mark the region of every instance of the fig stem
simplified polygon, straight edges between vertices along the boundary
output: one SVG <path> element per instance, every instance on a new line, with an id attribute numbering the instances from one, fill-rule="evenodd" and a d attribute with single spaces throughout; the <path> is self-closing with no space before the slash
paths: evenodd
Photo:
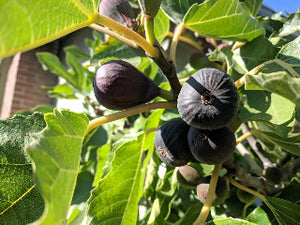
<path id="1" fill-rule="evenodd" d="M 220 171 L 222 167 L 222 164 L 219 164 L 214 166 L 214 169 L 211 176 L 209 187 L 205 201 L 201 210 L 200 214 L 197 219 L 194 223 L 194 225 L 200 225 L 204 224 L 207 219 L 208 215 L 209 214 L 211 205 L 214 200 L 215 192 L 219 175 Z"/>
<path id="2" fill-rule="evenodd" d="M 252 205 L 256 200 L 256 198 L 253 198 L 251 201 L 246 204 L 245 205 L 242 212 L 242 217 L 241 215 L 242 219 L 246 219 L 246 215 L 248 207 Z"/>
<path id="3" fill-rule="evenodd" d="M 236 139 L 236 145 L 237 145 L 251 136 L 255 133 L 259 131 L 258 130 L 254 130 L 256 129 L 252 130 L 248 132 L 243 134 L 243 135 Z"/>
<path id="4" fill-rule="evenodd" d="M 137 43 L 140 47 L 144 49 L 147 53 L 149 55 L 152 57 L 158 57 L 159 55 L 159 50 L 155 47 L 150 44 L 150 42 L 149 44 L 145 38 L 134 31 L 124 26 L 110 18 L 98 13 L 96 18 L 96 22 L 113 30 L 121 34 Z"/>
<path id="5" fill-rule="evenodd" d="M 188 38 L 183 36 L 179 36 L 178 40 L 184 42 L 201 51 L 205 50 L 204 49 L 203 47 L 196 42 Z M 173 38 L 174 37 L 174 33 L 170 32 L 168 32 L 167 35 L 168 36 Z"/>
<path id="6" fill-rule="evenodd" d="M 174 101 L 174 96 L 172 92 L 170 91 L 165 90 L 160 88 L 159 91 L 159 95 L 157 96 L 161 96 L 160 97 L 165 99 L 166 100 L 170 101 Z"/>
<path id="7" fill-rule="evenodd" d="M 246 75 L 243 75 L 243 76 L 236 81 L 235 80 L 235 85 L 237 89 L 238 89 L 244 85 L 246 80 L 246 76 L 245 78 Z"/>
<path id="8" fill-rule="evenodd" d="M 235 42 L 231 49 L 231 51 L 237 50 L 236 49 L 241 47 L 247 43 L 243 42 L 237 42 L 239 41 Z"/>
<path id="9" fill-rule="evenodd" d="M 123 118 L 137 114 L 155 109 L 166 108 L 175 108 L 177 103 L 173 102 L 152 102 L 154 103 L 143 104 L 132 107 L 124 110 L 120 112 L 114 113 L 109 115 L 105 115 L 97 118 L 91 121 L 90 122 L 85 133 L 85 135 L 87 134 L 93 129 L 106 123 L 107 123 Z"/>
<path id="10" fill-rule="evenodd" d="M 130 39 L 127 38 L 111 30 L 101 26 L 97 24 L 90 24 L 89 27 L 97 31 L 101 32 L 110 36 L 119 40 L 129 46 L 134 48 L 138 48 L 138 46 L 135 42 Z"/>
<path id="11" fill-rule="evenodd" d="M 147 42 L 153 46 L 154 46 L 155 42 L 154 28 L 154 24 L 153 17 L 148 15 L 145 15 L 143 16 L 144 20 L 144 24 L 146 40 L 149 41 Z"/>
<path id="12" fill-rule="evenodd" d="M 173 60 L 174 65 L 176 65 L 176 55 L 177 43 L 178 45 L 179 38 L 181 34 L 184 29 L 184 24 L 181 23 L 181 24 L 176 27 L 172 41 L 170 49 L 170 54 L 169 58 L 172 62 Z"/>

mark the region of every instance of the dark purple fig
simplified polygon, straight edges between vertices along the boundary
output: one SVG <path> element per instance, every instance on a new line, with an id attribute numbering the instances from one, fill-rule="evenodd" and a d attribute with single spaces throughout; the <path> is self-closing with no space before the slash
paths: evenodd
<path id="1" fill-rule="evenodd" d="M 127 0 L 101 0 L 99 6 L 99 10 L 98 8 L 99 13 L 112 19 L 118 22 L 119 23 L 129 27 L 135 22 L 133 8 L 132 8 Z"/>
<path id="2" fill-rule="evenodd" d="M 187 140 L 187 135 L 189 130 L 189 126 L 183 120 L 179 119 L 173 119 L 175 120 L 168 121 L 162 125 L 156 133 L 155 138 L 155 146 L 158 154 L 161 160 L 166 164 L 174 167 L 186 165 L 189 161 L 195 161 L 190 151 Z"/>
<path id="3" fill-rule="evenodd" d="M 223 177 L 219 177 L 217 183 L 214 200 L 212 204 L 214 206 L 222 204 L 227 198 L 229 193 L 229 188 L 227 183 Z M 207 193 L 209 188 L 211 176 L 210 176 L 203 178 L 197 186 L 196 189 L 198 198 L 203 204 L 206 199 L 207 195 Z"/>
<path id="4" fill-rule="evenodd" d="M 191 189 L 194 189 L 199 183 L 201 179 L 201 176 L 197 170 L 193 167 L 188 165 L 180 166 L 177 172 L 177 179 L 178 181 L 183 187 Z"/>
<path id="5" fill-rule="evenodd" d="M 202 129 L 217 129 L 225 126 L 229 124 L 235 116 L 237 112 L 239 99 L 239 95 L 233 81 L 230 76 L 221 70 L 214 68 L 203 68 L 194 73 L 183 85 L 178 97 L 177 104 L 178 110 L 183 120 L 190 125 Z"/>
<path id="6" fill-rule="evenodd" d="M 214 130 L 207 130 L 199 129 L 191 127 L 188 133 L 188 141 L 191 152 L 195 159 L 201 163 L 209 164 L 213 165 L 220 164 L 228 160 L 232 155 L 235 148 L 236 142 L 235 136 L 232 130 L 227 126 L 222 128 Z"/>
<path id="7" fill-rule="evenodd" d="M 159 88 L 154 82 L 141 72 L 133 66 L 125 61 L 119 60 L 113 60 L 103 64 L 97 69 L 95 78 L 93 83 L 95 95 L 100 104 L 104 106 L 109 109 L 113 109 L 118 110 L 128 108 L 140 104 L 148 102 L 158 96 L 159 92 Z"/>

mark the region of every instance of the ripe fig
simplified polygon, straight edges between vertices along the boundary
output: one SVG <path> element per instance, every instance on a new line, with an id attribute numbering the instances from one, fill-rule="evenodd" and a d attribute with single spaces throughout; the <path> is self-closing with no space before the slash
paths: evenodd
<path id="1" fill-rule="evenodd" d="M 238 92 L 231 77 L 223 71 L 216 68 L 203 68 L 194 73 L 183 85 L 178 97 L 177 104 L 178 110 L 183 120 L 190 125 L 200 129 L 217 129 L 225 126 L 229 124 L 237 113 L 239 98 Z"/>
<path id="2" fill-rule="evenodd" d="M 132 8 L 127 0 L 101 0 L 99 6 L 98 12 L 103 15 L 108 17 L 116 21 L 121 24 L 131 27 L 132 25 L 135 21 L 133 8 Z"/>
<path id="3" fill-rule="evenodd" d="M 148 102 L 159 95 L 160 89 L 154 82 L 141 72 L 133 66 L 125 61 L 119 60 L 113 60 L 103 64 L 97 69 L 95 78 L 93 83 L 95 95 L 100 104 L 104 106 L 109 109 L 113 109 L 118 110 L 123 109 Z"/>
<path id="4" fill-rule="evenodd" d="M 223 163 L 231 157 L 235 148 L 236 141 L 235 136 L 232 130 L 227 126 L 222 128 L 214 130 L 207 130 L 199 129 L 191 127 L 188 133 L 188 141 L 190 149 L 194 158 L 198 161 L 202 163 L 215 165 Z"/>
<path id="5" fill-rule="evenodd" d="M 201 176 L 197 170 L 193 167 L 188 165 L 180 166 L 177 172 L 177 179 L 180 184 L 184 187 L 190 189 L 194 189 L 199 183 L 201 179 Z"/>
<path id="6" fill-rule="evenodd" d="M 219 177 L 217 183 L 214 200 L 212 204 L 214 206 L 222 204 L 227 198 L 228 197 L 229 189 L 228 185 L 224 178 L 223 177 Z M 210 183 L 211 176 L 207 176 L 209 177 L 202 178 L 201 182 L 197 185 L 196 189 L 199 200 L 200 200 L 203 204 L 206 199 Z"/>
<path id="7" fill-rule="evenodd" d="M 159 156 L 162 161 L 166 164 L 174 167 L 186 165 L 189 161 L 195 161 L 190 151 L 187 140 L 187 135 L 189 130 L 189 126 L 181 119 L 176 119 L 165 122 L 159 129 L 156 133 L 155 138 L 155 146 Z"/>

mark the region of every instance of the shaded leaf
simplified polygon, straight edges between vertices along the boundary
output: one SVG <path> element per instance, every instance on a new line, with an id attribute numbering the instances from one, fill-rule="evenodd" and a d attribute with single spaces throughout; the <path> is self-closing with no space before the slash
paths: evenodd
<path id="1" fill-rule="evenodd" d="M 193 224 L 196 220 L 198 217 L 203 205 L 200 201 L 199 203 L 192 204 L 182 218 L 173 225 L 180 225 Z"/>
<path id="2" fill-rule="evenodd" d="M 201 36 L 210 37 L 218 39 L 237 40 L 245 40 L 250 41 L 255 38 L 263 34 L 264 34 L 264 30 L 260 23 L 254 19 L 250 17 L 240 4 L 238 0 L 226 1 L 228 0 L 208 0 L 201 4 L 194 4 L 189 10 L 185 16 L 183 21 L 184 27 L 185 27 L 199 33 Z M 230 24 L 230 27 L 223 25 L 225 24 Z"/>
<path id="3" fill-rule="evenodd" d="M 232 218 L 230 217 L 226 218 L 214 219 L 213 221 L 209 221 L 204 224 L 206 225 L 258 225 L 255 223 L 253 223 L 245 220 Z"/>
<path id="4" fill-rule="evenodd" d="M 44 202 L 37 189 L 33 181 L 32 174 L 32 166 L 30 160 L 23 147 L 31 142 L 30 133 L 34 132 L 38 132 L 45 127 L 44 117 L 43 114 L 35 113 L 30 116 L 16 115 L 8 120 L 0 120 L 0 178 L 1 182 L 0 191 L 0 220 L 2 224 L 29 224 L 36 220 L 41 216 L 44 209 Z"/>
<path id="5" fill-rule="evenodd" d="M 260 8 L 263 2 L 263 0 L 246 0 L 241 2 L 242 5 L 250 15 L 255 16 L 256 16 L 259 11 Z"/>
<path id="6" fill-rule="evenodd" d="M 204 1 L 202 0 L 163 0 L 161 4 L 161 8 L 170 19 L 170 20 L 176 24 L 180 24 L 182 21 L 189 8 L 195 3 L 201 3 Z"/>
<path id="7" fill-rule="evenodd" d="M 289 201 L 283 199 L 267 196 L 265 196 L 265 197 L 267 201 L 266 203 L 273 213 L 279 225 L 288 225 L 292 224 L 295 225 L 300 224 L 300 216 L 299 212 L 300 210 L 300 206 Z"/>
<path id="8" fill-rule="evenodd" d="M 33 136 L 34 141 L 29 144 L 26 149 L 32 160 L 34 165 L 34 177 L 38 187 L 45 202 L 45 210 L 38 223 L 49 224 L 63 224 L 65 222 L 73 194 L 78 173 L 83 137 L 88 124 L 88 119 L 85 114 L 79 114 L 64 110 L 60 112 L 54 109 L 54 113 L 45 114 L 45 119 L 47 126 L 43 131 Z"/>
<path id="9" fill-rule="evenodd" d="M 88 0 L 42 1 L 38 2 L 33 0 L 27 1 L 15 0 L 17 1 L 0 1 L 0 21 L 7 21 L 0 27 L 0 56 L 1 58 L 9 56 L 21 51 L 28 50 L 47 43 L 90 24 L 96 21 L 96 14 L 99 0 L 86 1 Z"/>
<path id="10" fill-rule="evenodd" d="M 296 177 L 294 177 L 290 183 L 282 190 L 279 196 L 279 198 L 285 199 L 292 202 L 298 204 L 299 206 L 300 202 L 300 191 L 299 193 L 300 187 L 300 178 Z"/>

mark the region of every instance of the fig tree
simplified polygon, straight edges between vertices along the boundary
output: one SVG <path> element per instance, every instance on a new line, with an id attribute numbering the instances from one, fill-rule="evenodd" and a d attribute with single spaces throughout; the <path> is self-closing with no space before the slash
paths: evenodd
<path id="1" fill-rule="evenodd" d="M 228 197 L 229 189 L 228 185 L 224 178 L 223 177 L 219 177 L 218 179 L 216 188 L 215 193 L 214 200 L 212 204 L 214 206 L 222 204 L 227 198 Z M 197 195 L 200 201 L 201 201 L 203 204 L 206 199 L 210 183 L 211 176 L 209 176 L 201 179 L 200 183 L 196 186 Z"/>
<path id="2" fill-rule="evenodd" d="M 183 85 L 179 94 L 177 102 L 178 110 L 183 120 L 190 125 L 202 129 L 217 129 L 225 126 L 229 124 L 235 116 L 238 108 L 239 96 L 238 92 L 231 77 L 223 71 L 216 68 L 203 68 L 194 73 Z"/>
<path id="3" fill-rule="evenodd" d="M 201 176 L 197 170 L 193 167 L 188 165 L 180 166 L 177 172 L 177 179 L 178 181 L 183 187 L 191 189 L 195 188 L 200 181 L 201 180 Z"/>
<path id="4" fill-rule="evenodd" d="M 276 167 L 267 167 L 263 172 L 263 176 L 264 176 L 268 184 L 269 183 L 271 185 L 275 185 L 281 183 L 283 176 L 281 171 L 280 168 Z"/>
<path id="5" fill-rule="evenodd" d="M 131 26 L 134 22 L 135 21 L 133 8 L 132 8 L 127 0 L 101 0 L 99 5 L 98 12 L 103 15 L 108 17 L 116 21 L 121 24 L 131 27 Z"/>
<path id="6" fill-rule="evenodd" d="M 181 119 L 175 119 L 166 122 L 160 127 L 156 133 L 155 138 L 155 144 L 156 150 L 161 160 L 166 164 L 174 167 L 186 165 L 189 161 L 195 161 L 195 160 L 190 151 L 187 140 L 187 135 L 189 130 L 189 126 Z"/>
<path id="7" fill-rule="evenodd" d="M 97 69 L 95 78 L 93 83 L 95 96 L 99 103 L 109 109 L 113 109 L 118 110 L 128 108 L 140 104 L 148 102 L 159 95 L 160 89 L 154 82 L 141 72 L 133 66 L 125 61 L 119 60 L 113 60 L 103 64 Z"/>
<path id="8" fill-rule="evenodd" d="M 214 130 L 209 130 L 199 129 L 192 127 L 189 129 L 188 136 L 188 143 L 192 154 L 196 160 L 202 163 L 215 165 L 223 163 L 231 157 L 235 148 L 236 141 L 235 136 L 232 130 L 227 126 L 222 128 Z"/>

